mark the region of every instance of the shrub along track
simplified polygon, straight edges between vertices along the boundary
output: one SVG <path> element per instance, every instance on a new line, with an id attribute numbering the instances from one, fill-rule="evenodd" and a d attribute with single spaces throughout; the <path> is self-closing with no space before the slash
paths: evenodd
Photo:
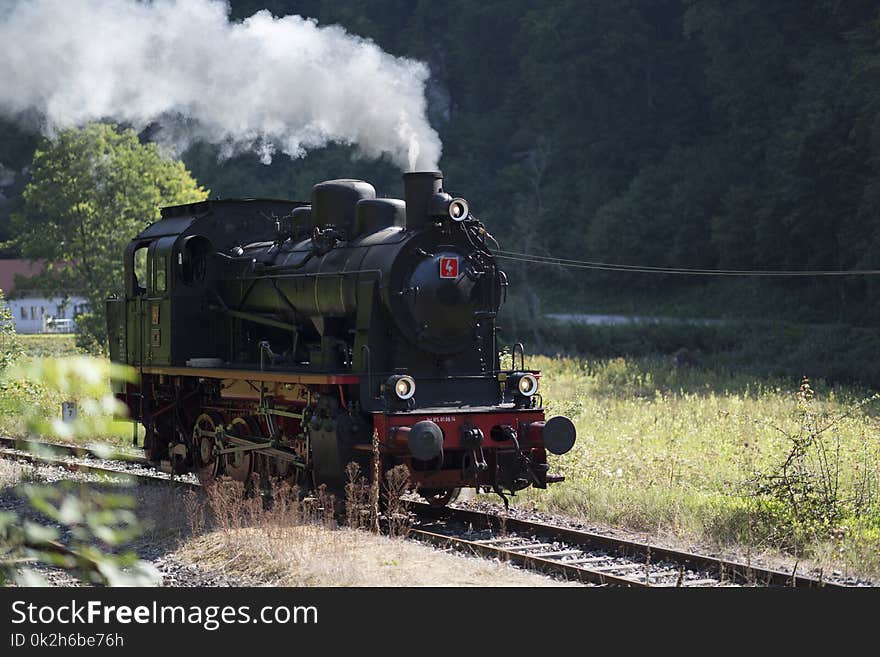
<path id="1" fill-rule="evenodd" d="M 723 560 L 717 558 L 544 523 L 512 518 L 497 514 L 456 508 L 435 508 L 423 503 L 411 503 L 409 507 L 418 520 L 408 531 L 409 538 L 439 546 L 497 559 L 573 581 L 608 586 L 644 587 L 670 586 L 685 587 L 741 586 L 802 587 L 844 587 L 840 583 Z M 29 462 L 56 465 L 72 471 L 82 471 L 113 476 L 133 477 L 140 481 L 189 487 L 200 487 L 191 476 L 173 477 L 154 468 L 144 459 L 125 453 L 107 454 L 105 450 L 0 437 L 0 456 Z"/>

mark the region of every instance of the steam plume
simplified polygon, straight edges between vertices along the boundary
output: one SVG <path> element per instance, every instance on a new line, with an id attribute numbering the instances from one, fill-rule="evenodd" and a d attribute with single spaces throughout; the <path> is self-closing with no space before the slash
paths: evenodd
<path id="1" fill-rule="evenodd" d="M 267 163 L 278 150 L 294 158 L 330 142 L 353 144 L 367 158 L 387 153 L 403 169 L 436 170 L 441 150 L 440 138 L 427 122 L 424 89 L 429 70 L 421 62 L 390 56 L 372 42 L 350 34 L 338 26 L 318 27 L 314 21 L 297 16 L 274 17 L 264 9 L 240 23 L 230 21 L 227 4 L 216 0 L 14 0 L 0 9 L 0 113 L 14 117 L 37 114 L 47 135 L 58 129 L 109 118 L 141 128 L 159 125 L 157 140 L 180 150 L 196 139 L 221 145 L 224 156 L 254 150 Z"/>

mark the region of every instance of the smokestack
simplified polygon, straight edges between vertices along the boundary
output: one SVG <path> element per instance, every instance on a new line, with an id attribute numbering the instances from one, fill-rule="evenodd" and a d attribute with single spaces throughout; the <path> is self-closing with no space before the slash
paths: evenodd
<path id="1" fill-rule="evenodd" d="M 403 175 L 406 207 L 406 224 L 408 229 L 419 229 L 434 221 L 430 216 L 432 197 L 442 191 L 443 177 L 442 173 L 438 171 L 430 171 L 426 172 L 411 172 Z"/>

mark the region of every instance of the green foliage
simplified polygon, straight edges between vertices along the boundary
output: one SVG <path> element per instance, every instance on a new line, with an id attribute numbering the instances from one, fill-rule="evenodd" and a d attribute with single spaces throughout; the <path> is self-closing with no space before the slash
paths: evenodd
<path id="1" fill-rule="evenodd" d="M 295 12 L 342 25 L 393 52 L 427 60 L 433 74 L 428 93 L 432 121 L 444 141 L 443 169 L 452 188 L 472 200 L 475 211 L 507 249 L 576 258 L 659 266 L 788 269 L 877 268 L 880 264 L 880 17 L 875 2 L 780 1 L 662 0 L 647 2 L 600 0 L 507 1 L 427 3 L 307 0 L 237 1 L 231 4 L 239 19 L 264 5 L 278 15 Z M 787 319 L 871 323 L 880 318 L 879 287 L 869 279 L 838 279 L 831 281 L 745 281 L 764 303 L 748 303 L 739 295 L 731 302 L 721 291 L 702 303 L 712 312 L 764 317 L 784 295 Z M 224 163 L 188 153 L 192 168 L 222 193 L 261 190 L 306 196 L 309 186 L 331 170 L 377 177 L 384 193 L 398 193 L 392 176 L 370 164 L 317 154 L 301 162 L 278 161 L 266 170 L 241 160 Z M 590 273 L 505 262 L 515 290 L 559 289 L 567 300 L 573 291 L 591 290 L 608 300 L 647 292 L 702 297 L 702 281 L 679 277 Z"/>
<path id="2" fill-rule="evenodd" d="M 135 382 L 138 378 L 132 368 L 113 363 L 105 359 L 86 356 L 71 356 L 64 358 L 45 358 L 30 360 L 12 367 L 8 373 L 7 378 L 41 385 L 54 393 L 53 397 L 77 402 L 78 412 L 76 420 L 72 422 L 64 422 L 58 417 L 48 417 L 42 412 L 26 407 L 20 409 L 22 415 L 26 418 L 28 430 L 37 435 L 48 435 L 68 440 L 81 436 L 98 436 L 108 433 L 113 416 L 125 416 L 127 412 L 125 405 L 115 398 L 109 385 L 110 380 Z"/>
<path id="3" fill-rule="evenodd" d="M 2 290 L 0 290 L 0 376 L 4 372 L 7 367 L 18 355 L 21 347 L 15 331 L 14 322 L 10 309 L 6 302 Z"/>
<path id="4" fill-rule="evenodd" d="M 134 511 L 134 500 L 129 496 L 64 482 L 50 486 L 27 483 L 19 486 L 16 493 L 29 504 L 29 511 L 21 516 L 12 512 L 0 513 L 0 584 L 12 579 L 22 584 L 44 584 L 42 578 L 30 565 L 36 563 L 63 568 L 83 582 L 116 586 L 156 584 L 158 575 L 150 564 L 140 561 L 135 553 L 124 550 L 124 544 L 140 534 L 141 528 Z M 70 440 L 104 434 L 109 432 L 113 414 L 124 411 L 110 390 L 109 379 L 133 381 L 134 371 L 103 360 L 83 356 L 57 359 L 40 359 L 12 366 L 4 377 L 4 384 L 29 385 L 54 391 L 54 397 L 77 401 L 79 409 L 76 421 L 67 423 L 47 415 L 42 409 L 26 403 L 26 396 L 15 395 L 20 404 L 18 410 L 26 419 L 29 430 L 41 435 Z M 62 543 L 59 527 L 65 528 L 65 539 Z"/>
<path id="5" fill-rule="evenodd" d="M 878 482 L 869 458 L 856 465 L 858 473 L 848 490 L 843 489 L 847 476 L 842 471 L 841 438 L 836 429 L 843 416 L 832 418 L 822 414 L 816 403 L 815 393 L 808 379 L 804 378 L 796 396 L 800 426 L 796 434 L 777 428 L 790 443 L 790 449 L 780 463 L 767 471 L 759 472 L 748 483 L 749 492 L 757 501 L 757 511 L 767 516 L 767 524 L 774 527 L 774 533 L 796 550 L 804 541 L 828 539 L 845 521 L 859 518 L 877 507 Z M 874 395 L 848 410 L 846 415 L 851 415 L 868 403 L 876 401 L 880 396 Z M 869 446 L 865 444 L 865 455 L 869 455 Z"/>
<path id="6" fill-rule="evenodd" d="M 79 354 L 75 345 L 76 337 L 70 334 L 30 334 L 18 336 L 22 356 L 33 358 L 66 356 Z"/>
<path id="7" fill-rule="evenodd" d="M 769 3 L 758 0 L 554 0 L 537 4 L 531 0 L 420 2 L 398 0 L 233 0 L 230 4 L 236 20 L 265 8 L 277 15 L 297 13 L 342 26 L 393 53 L 425 60 L 433 73 L 427 89 L 429 117 L 444 141 L 442 167 L 452 190 L 468 197 L 474 210 L 505 248 L 566 257 L 659 266 L 764 269 L 847 269 L 880 267 L 880 14 L 875 1 L 781 0 Z M 824 281 L 744 281 L 757 301 L 718 292 L 704 300 L 704 282 L 684 277 L 593 273 L 505 262 L 514 289 L 558 290 L 564 300 L 587 290 L 600 299 L 688 296 L 711 312 L 763 318 L 769 310 L 796 321 L 876 323 L 880 317 L 880 283 L 865 278 Z M 388 163 L 353 159 L 353 147 L 334 146 L 294 162 L 282 156 L 266 167 L 254 156 L 219 159 L 218 148 L 198 145 L 182 156 L 192 171 L 218 194 L 307 198 L 312 184 L 326 178 L 360 177 L 374 181 L 382 196 L 402 193 L 398 172 Z M 34 139 L 0 123 L 1 162 L 18 173 L 28 161 Z M 5 211 L 19 200 L 22 175 L 18 175 Z M 5 229 L 0 207 L 0 240 Z"/>
<path id="8" fill-rule="evenodd" d="M 30 181 L 23 192 L 24 208 L 12 218 L 17 245 L 24 257 L 64 264 L 62 272 L 52 271 L 43 284 L 81 291 L 89 302 L 92 316 L 83 318 L 81 329 L 88 343 L 103 345 L 105 341 L 104 302 L 107 297 L 122 292 L 123 278 L 122 256 L 129 239 L 147 225 L 158 219 L 160 206 L 198 201 L 206 198 L 208 192 L 199 186 L 182 164 L 165 158 L 154 144 L 141 144 L 135 132 L 107 124 L 94 124 L 82 128 L 63 131 L 55 139 L 42 141 L 34 156 Z"/>
<path id="9" fill-rule="evenodd" d="M 113 586 L 144 586 L 156 584 L 158 575 L 150 564 L 140 561 L 134 552 L 112 552 L 142 531 L 133 509 L 134 500 L 131 496 L 82 490 L 69 481 L 51 486 L 25 484 L 17 492 L 33 510 L 43 517 L 43 521 L 23 520 L 10 511 L 0 515 L 0 585 L 11 579 L 25 585 L 46 585 L 42 577 L 28 565 L 35 562 L 63 569 L 85 583 Z M 59 527 L 64 527 L 70 539 L 61 543 Z"/>
<path id="10" fill-rule="evenodd" d="M 588 325 L 534 318 L 529 305 L 521 301 L 513 307 L 505 309 L 501 320 L 503 341 L 509 344 L 525 339 L 531 352 L 584 356 L 589 359 L 603 359 L 619 357 L 643 358 L 669 364 L 679 350 L 688 350 L 700 365 L 731 373 L 770 377 L 806 376 L 835 383 L 854 383 L 880 387 L 880 374 L 874 364 L 880 333 L 877 329 L 835 324 L 799 324 L 788 322 L 730 320 L 711 323 L 684 320 L 640 321 L 617 325 Z"/>

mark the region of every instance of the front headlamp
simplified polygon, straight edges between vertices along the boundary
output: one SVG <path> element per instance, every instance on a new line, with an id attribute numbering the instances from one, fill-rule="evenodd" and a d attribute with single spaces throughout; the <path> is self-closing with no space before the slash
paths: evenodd
<path id="1" fill-rule="evenodd" d="M 394 397 L 402 401 L 408 400 L 414 396 L 416 388 L 416 384 L 413 378 L 408 375 L 395 375 L 390 377 L 386 383 L 386 387 Z"/>
<path id="2" fill-rule="evenodd" d="M 455 198 L 449 202 L 448 211 L 449 216 L 453 221 L 460 222 L 466 219 L 469 214 L 469 206 L 466 200 L 462 198 Z"/>
<path id="3" fill-rule="evenodd" d="M 515 383 L 516 393 L 525 397 L 531 397 L 538 391 L 538 381 L 536 377 L 529 373 L 524 373 L 515 378 Z"/>

